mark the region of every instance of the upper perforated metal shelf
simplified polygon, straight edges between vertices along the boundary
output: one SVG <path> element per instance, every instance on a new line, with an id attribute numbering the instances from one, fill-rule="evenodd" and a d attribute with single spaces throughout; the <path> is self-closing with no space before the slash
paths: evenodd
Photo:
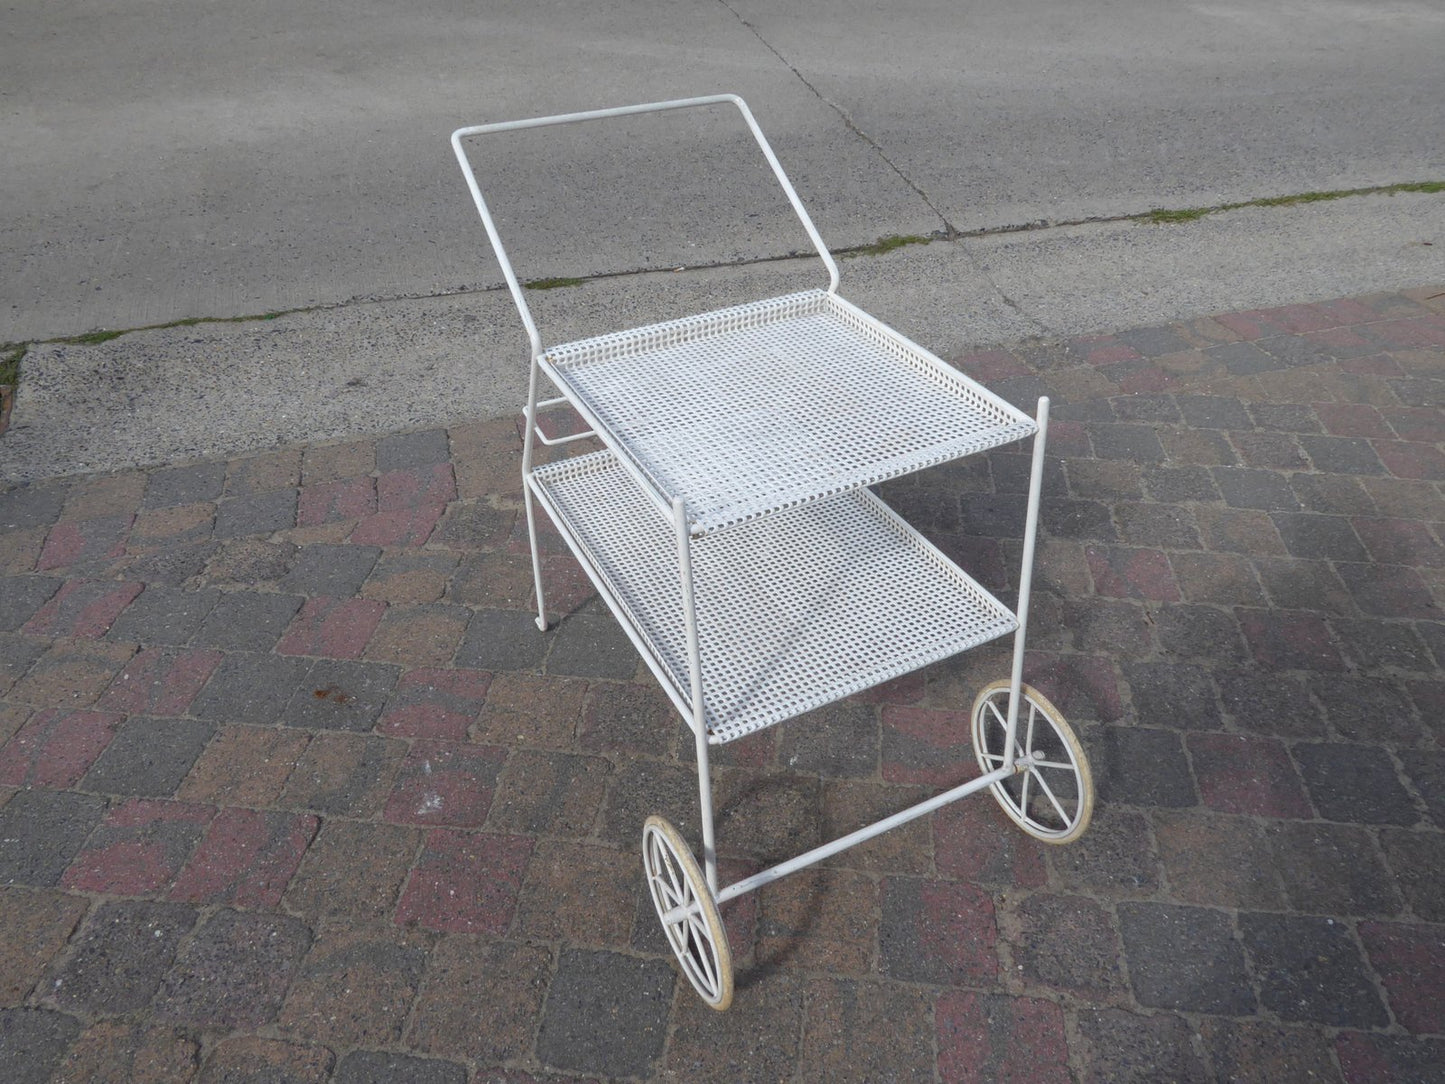
<path id="1" fill-rule="evenodd" d="M 626 466 L 664 508 L 677 496 L 685 500 L 691 529 L 701 534 L 1027 437 L 1037 430 L 1034 420 L 835 294 L 818 289 L 549 348 L 540 364 Z"/>

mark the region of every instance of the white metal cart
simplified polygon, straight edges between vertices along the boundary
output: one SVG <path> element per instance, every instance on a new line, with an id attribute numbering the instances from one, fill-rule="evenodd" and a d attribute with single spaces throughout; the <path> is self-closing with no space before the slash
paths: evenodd
<path id="1" fill-rule="evenodd" d="M 1043 398 L 1033 419 L 838 296 L 838 269 L 745 102 L 732 94 L 463 127 L 451 142 L 530 340 L 531 363 L 522 468 L 540 627 L 547 628 L 534 507 L 541 504 L 694 734 L 701 810 L 703 867 L 673 825 L 654 815 L 643 828 L 644 869 L 656 910 L 683 972 L 708 1005 L 725 1010 L 733 992 L 732 958 L 718 908 L 728 901 L 982 789 L 990 789 L 1007 815 L 1035 838 L 1059 844 L 1077 838 L 1089 823 L 1094 793 L 1084 750 L 1058 710 L 1021 680 L 1048 414 Z M 463 146 L 465 138 L 498 132 L 721 104 L 737 106 L 829 272 L 829 286 L 562 345 L 544 346 Z M 972 707 L 971 735 L 981 774 L 967 783 L 729 886 L 718 887 L 708 749 L 1010 633 L 1015 635 L 1011 676 L 984 687 Z M 885 480 L 1032 436 L 1034 450 L 1016 611 L 1011 612 L 866 488 Z M 566 402 L 584 418 L 588 430 L 563 439 L 544 435 L 538 411 Z M 599 439 L 601 450 L 535 465 L 534 444 Z M 538 402 L 541 373 L 564 394 Z"/>

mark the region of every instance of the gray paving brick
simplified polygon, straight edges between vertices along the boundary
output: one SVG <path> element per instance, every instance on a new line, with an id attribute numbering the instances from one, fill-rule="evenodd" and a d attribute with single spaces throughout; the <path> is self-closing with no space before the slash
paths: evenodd
<path id="1" fill-rule="evenodd" d="M 213 535 L 220 540 L 252 535 L 265 535 L 296 526 L 297 490 L 292 488 L 224 500 L 217 506 Z"/>
<path id="2" fill-rule="evenodd" d="M 193 638 L 192 643 L 196 646 L 236 652 L 266 652 L 272 650 L 304 601 L 302 596 L 264 592 L 237 591 L 223 593 Z"/>
<path id="3" fill-rule="evenodd" d="M 1341 516 L 1306 513 L 1275 513 L 1272 518 L 1289 553 L 1294 557 L 1343 561 L 1363 561 L 1368 559 L 1368 554 L 1348 519 Z"/>
<path id="4" fill-rule="evenodd" d="M 1088 1045 L 1090 1071 L 1086 1079 L 1092 1084 L 1153 1084 L 1165 1080 L 1180 1084 L 1204 1084 L 1212 1079 L 1194 1047 L 1191 1026 L 1182 1018 L 1165 1013 L 1144 1016 L 1119 1009 L 1109 1008 L 1078 1013 L 1078 1030 Z"/>
<path id="5" fill-rule="evenodd" d="M 1092 424 L 1087 428 L 1097 457 L 1105 459 L 1123 459 L 1144 463 L 1160 463 L 1166 458 L 1158 436 L 1151 425 L 1117 423 L 1113 424 Z"/>
<path id="6" fill-rule="evenodd" d="M 638 666 L 637 652 L 627 635 L 610 613 L 578 613 L 565 618 L 557 627 L 551 651 L 547 657 L 546 668 L 549 674 L 596 678 L 629 679 L 636 673 Z M 534 628 L 532 633 L 543 640 Z"/>
<path id="7" fill-rule="evenodd" d="M 535 613 L 517 610 L 478 609 L 473 614 L 455 658 L 456 664 L 462 667 L 487 670 L 528 670 L 540 668 L 553 634 L 544 634 L 535 626 Z"/>
<path id="8" fill-rule="evenodd" d="M 337 1065 L 333 1079 L 334 1084 L 467 1084 L 467 1071 L 465 1066 L 447 1061 L 420 1058 L 402 1054 L 360 1050 L 355 1050 L 343 1057 Z"/>
<path id="9" fill-rule="evenodd" d="M 1287 478 L 1274 471 L 1250 468 L 1221 466 L 1213 468 L 1213 476 L 1225 500 L 1231 507 L 1275 511 L 1294 511 L 1300 506 Z"/>
<path id="10" fill-rule="evenodd" d="M 180 942 L 196 923 L 196 909 L 180 903 L 127 901 L 106 903 L 99 907 L 73 942 L 69 956 L 55 972 L 47 996 L 63 1009 L 95 1015 L 122 1015 L 146 1008 L 172 963 Z"/>
<path id="11" fill-rule="evenodd" d="M 322 659 L 315 662 L 308 674 L 306 682 L 292 692 L 284 713 L 286 725 L 306 728 L 368 731 L 372 729 L 401 673 L 401 667 L 387 664 Z"/>
<path id="12" fill-rule="evenodd" d="M 236 653 L 224 657 L 192 704 L 189 713 L 201 718 L 225 722 L 246 722 L 273 726 L 282 721 L 288 704 L 298 689 L 303 689 L 313 663 L 310 659 L 250 653 Z"/>
<path id="13" fill-rule="evenodd" d="M 1345 925 L 1327 917 L 1246 913 L 1239 915 L 1240 930 L 1260 986 L 1261 1006 L 1288 1021 L 1307 1021 L 1339 1027 L 1373 1028 L 1386 1026 L 1390 1020 L 1369 976 L 1360 950 L 1350 936 Z"/>
<path id="14" fill-rule="evenodd" d="M 0 632 L 14 632 L 25 624 L 60 588 L 62 581 L 48 576 L 0 576 Z"/>
<path id="15" fill-rule="evenodd" d="M 450 446 L 446 429 L 431 429 L 422 431 L 396 434 L 379 439 L 376 444 L 376 469 L 383 472 L 444 463 L 450 460 Z"/>
<path id="16" fill-rule="evenodd" d="M 1198 794 L 1179 735 L 1169 730 L 1141 727 L 1101 726 L 1090 732 L 1088 744 L 1095 785 L 1101 800 L 1126 804 L 1167 808 L 1183 808 L 1198 805 Z"/>
<path id="17" fill-rule="evenodd" d="M 278 582 L 281 590 L 305 595 L 343 598 L 356 594 L 372 571 L 381 552 L 380 548 L 369 546 L 319 544 L 302 547 L 297 553 L 289 573 Z"/>
<path id="18" fill-rule="evenodd" d="M 1121 935 L 1128 962 L 1130 982 L 1138 1002 L 1148 1007 L 1228 1015 L 1247 1015 L 1255 1009 L 1255 1000 L 1242 953 L 1234 942 L 1228 916 L 1211 909 L 1147 902 L 1124 902 L 1118 906 Z"/>
<path id="19" fill-rule="evenodd" d="M 1373 746 L 1329 743 L 1296 745 L 1294 754 L 1314 806 L 1327 819 L 1353 823 L 1411 825 L 1418 821 L 1419 815 L 1400 782 L 1393 761 L 1385 750 Z"/>
<path id="20" fill-rule="evenodd" d="M 17 792 L 0 810 L 0 884 L 54 886 L 103 816 L 107 805 L 103 799 L 89 795 L 43 789 L 27 789 Z"/>
<path id="21" fill-rule="evenodd" d="M 1329 915 L 1394 915 L 1400 912 L 1401 900 L 1369 833 L 1359 826 L 1315 821 L 1269 823 L 1264 828 L 1274 856 L 1274 865 L 1282 881 L 1291 906 L 1299 912 Z"/>
<path id="22" fill-rule="evenodd" d="M 562 952 L 552 984 L 536 1042 L 536 1054 L 544 1064 L 562 1069 L 614 1077 L 645 1075 L 662 1052 L 669 1009 L 676 973 L 666 961 L 575 949 Z"/>
<path id="23" fill-rule="evenodd" d="M 81 1023 L 73 1017 L 62 1013 L 30 1008 L 0 1008 L 0 1076 L 10 1084 L 48 1084 L 70 1045 L 82 1029 Z"/>
<path id="24" fill-rule="evenodd" d="M 1319 435 L 1301 435 L 1298 440 L 1317 470 L 1330 473 L 1354 475 L 1379 475 L 1387 472 L 1370 443 L 1364 439 Z"/>
<path id="25" fill-rule="evenodd" d="M 190 719 L 166 719 L 132 716 L 121 723 L 113 739 L 97 759 L 81 782 L 81 789 L 109 794 L 154 797 L 172 796 L 215 732 L 214 723 Z"/>
<path id="26" fill-rule="evenodd" d="M 127 642 L 181 646 L 189 643 L 220 598 L 220 592 L 213 588 L 190 591 L 151 584 L 118 617 L 107 635 L 109 639 Z"/>
<path id="27" fill-rule="evenodd" d="M 1233 430 L 1245 430 L 1253 427 L 1252 421 L 1243 403 L 1238 399 L 1229 397 L 1187 394 L 1180 394 L 1176 398 L 1184 418 L 1188 424 L 1197 428 Z"/>
<path id="28" fill-rule="evenodd" d="M 0 491 L 0 528 L 7 530 L 20 530 L 29 528 L 48 527 L 56 522 L 64 506 L 69 486 L 63 480 L 23 485 Z"/>
<path id="29" fill-rule="evenodd" d="M 210 462 L 158 470 L 149 475 L 141 506 L 145 509 L 157 509 L 217 500 L 222 495 L 226 466 L 224 462 Z"/>

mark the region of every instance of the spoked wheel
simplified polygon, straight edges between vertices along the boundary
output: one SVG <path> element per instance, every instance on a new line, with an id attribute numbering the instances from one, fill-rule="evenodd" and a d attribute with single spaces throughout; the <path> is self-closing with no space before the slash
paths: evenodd
<path id="1" fill-rule="evenodd" d="M 1088 826 L 1095 798 L 1089 765 L 1078 739 L 1059 711 L 1035 689 L 1022 684 L 1015 739 L 1016 774 L 993 784 L 991 790 L 1006 814 L 1028 834 L 1047 843 L 1062 844 L 1078 838 Z M 984 773 L 995 771 L 1005 763 L 1010 681 L 992 682 L 979 693 L 972 711 L 972 739 L 979 764 Z"/>
<path id="2" fill-rule="evenodd" d="M 733 969 L 727 936 L 716 904 L 703 873 L 683 838 L 669 821 L 654 814 L 646 821 L 643 834 L 644 867 L 653 902 L 666 935 L 683 971 L 701 998 L 719 1012 L 728 1008 L 733 997 Z"/>

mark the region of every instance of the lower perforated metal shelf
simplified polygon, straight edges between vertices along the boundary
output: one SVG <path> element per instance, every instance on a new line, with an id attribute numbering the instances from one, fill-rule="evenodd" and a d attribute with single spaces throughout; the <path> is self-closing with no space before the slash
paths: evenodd
<path id="1" fill-rule="evenodd" d="M 1016 616 L 946 558 L 867 490 L 856 490 L 693 540 L 692 553 L 706 717 L 711 742 L 727 742 L 1015 630 Z M 609 450 L 537 468 L 531 486 L 680 709 L 691 714 L 691 695 L 676 535 L 670 525 Z"/>

